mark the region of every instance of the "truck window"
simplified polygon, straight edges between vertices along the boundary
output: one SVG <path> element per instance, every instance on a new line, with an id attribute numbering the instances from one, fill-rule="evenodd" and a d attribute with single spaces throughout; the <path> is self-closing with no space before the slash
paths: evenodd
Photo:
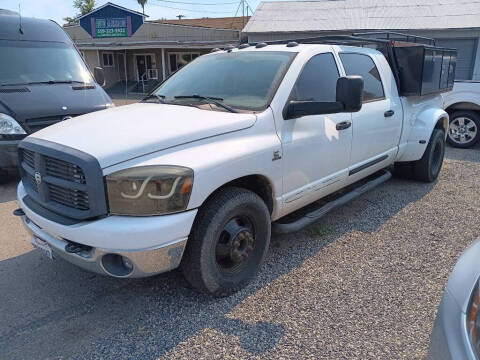
<path id="1" fill-rule="evenodd" d="M 363 77 L 364 81 L 364 89 L 363 98 L 364 102 L 379 100 L 385 98 L 383 86 L 379 72 L 372 59 L 368 56 L 363 54 L 345 53 L 341 53 L 340 56 L 345 69 L 346 75 L 359 75 Z"/>
<path id="2" fill-rule="evenodd" d="M 339 72 L 332 53 L 326 53 L 317 55 L 316 55 L 309 60 L 303 69 L 295 84 L 290 98 L 291 100 L 302 101 L 335 102 L 336 98 L 336 84 L 339 77 Z"/>

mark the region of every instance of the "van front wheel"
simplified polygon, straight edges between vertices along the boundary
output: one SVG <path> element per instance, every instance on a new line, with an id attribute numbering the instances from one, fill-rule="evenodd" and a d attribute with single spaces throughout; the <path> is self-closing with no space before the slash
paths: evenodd
<path id="1" fill-rule="evenodd" d="M 192 229 L 181 265 L 182 272 L 189 283 L 197 289 L 211 295 L 219 297 L 229 295 L 239 290 L 249 283 L 258 272 L 265 257 L 269 246 L 271 231 L 270 215 L 267 207 L 262 199 L 257 195 L 249 190 L 233 187 L 229 187 L 221 190 L 206 202 L 200 209 Z"/>

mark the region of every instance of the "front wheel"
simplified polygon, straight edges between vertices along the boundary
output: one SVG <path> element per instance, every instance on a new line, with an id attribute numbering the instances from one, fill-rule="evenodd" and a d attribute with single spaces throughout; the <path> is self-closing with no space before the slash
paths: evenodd
<path id="1" fill-rule="evenodd" d="M 241 188 L 230 187 L 221 190 L 206 202 L 200 209 L 192 229 L 181 265 L 182 272 L 189 283 L 197 289 L 204 292 L 218 297 L 230 295 L 247 285 L 258 272 L 268 250 L 271 232 L 270 214 L 264 202 L 259 196 L 252 192 Z"/>
<path id="2" fill-rule="evenodd" d="M 476 144 L 480 138 L 480 116 L 478 113 L 471 111 L 456 111 L 451 115 L 447 140 L 450 145 L 460 148 L 469 148 Z"/>

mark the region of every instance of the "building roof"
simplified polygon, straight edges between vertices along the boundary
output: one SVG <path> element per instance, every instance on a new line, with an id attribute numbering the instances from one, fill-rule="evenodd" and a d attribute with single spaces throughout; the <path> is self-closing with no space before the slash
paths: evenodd
<path id="1" fill-rule="evenodd" d="M 132 10 L 110 2 L 107 2 L 107 3 L 92 10 L 92 11 L 77 18 L 74 20 L 79 20 L 89 15 L 98 11 L 99 10 L 104 8 L 108 6 L 111 6 L 127 12 L 128 12 L 141 16 L 145 18 L 149 16 L 144 14 L 143 13 Z"/>
<path id="2" fill-rule="evenodd" d="M 170 20 L 155 20 L 152 22 L 171 24 L 190 26 L 206 27 L 209 28 L 225 29 L 242 30 L 247 23 L 250 17 L 220 17 L 216 18 L 204 18 L 192 19 Z"/>
<path id="3" fill-rule="evenodd" d="M 335 30 L 391 30 L 480 28 L 480 0 L 371 0 L 318 0 L 309 1 L 261 2 L 245 27 L 243 31 L 247 33 L 328 31 Z"/>

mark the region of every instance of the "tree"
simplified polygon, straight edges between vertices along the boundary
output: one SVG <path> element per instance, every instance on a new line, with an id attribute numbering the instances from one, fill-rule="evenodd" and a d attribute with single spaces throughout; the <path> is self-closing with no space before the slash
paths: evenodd
<path id="1" fill-rule="evenodd" d="M 145 5 L 147 2 L 147 0 L 137 0 L 138 4 L 142 6 L 143 15 L 145 15 L 145 10 L 144 12 Z"/>
<path id="2" fill-rule="evenodd" d="M 70 24 L 78 23 L 77 22 L 76 18 L 77 18 L 90 12 L 95 8 L 96 4 L 95 5 L 95 0 L 74 0 L 73 6 L 77 9 L 79 13 L 74 17 L 66 17 L 62 20 L 64 20 Z"/>

